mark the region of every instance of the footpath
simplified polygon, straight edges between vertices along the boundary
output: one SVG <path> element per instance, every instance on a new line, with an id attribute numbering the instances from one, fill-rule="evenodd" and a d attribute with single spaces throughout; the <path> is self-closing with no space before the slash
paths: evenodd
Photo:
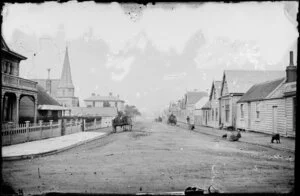
<path id="1" fill-rule="evenodd" d="M 280 142 L 282 143 L 271 143 L 271 135 L 262 133 L 246 131 L 247 132 L 241 132 L 242 137 L 239 140 L 239 142 L 249 143 L 250 144 L 257 145 L 274 149 L 286 151 L 290 152 L 295 153 L 295 139 L 293 138 L 284 137 L 280 137 Z M 216 136 L 221 138 L 225 133 L 230 134 L 230 132 L 225 130 L 222 130 L 214 128 L 202 126 L 195 126 L 195 129 L 192 131 L 198 132 L 204 134 Z M 178 125 L 183 128 L 188 129 L 188 126 L 186 122 L 182 122 L 178 121 Z"/>
<path id="2" fill-rule="evenodd" d="M 101 131 L 97 131 L 93 132 L 81 132 L 47 139 L 34 141 L 23 143 L 7 146 L 2 146 L 2 160 L 4 161 L 13 160 L 17 160 L 31 158 L 48 155 L 57 153 L 86 143 L 91 141 L 96 140 L 109 134 L 109 131 L 105 130 Z"/>

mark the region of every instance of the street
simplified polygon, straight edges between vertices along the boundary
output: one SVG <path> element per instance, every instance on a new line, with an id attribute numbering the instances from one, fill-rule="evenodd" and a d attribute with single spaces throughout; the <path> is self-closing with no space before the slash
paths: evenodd
<path id="1" fill-rule="evenodd" d="M 294 154 L 241 142 L 231 142 L 215 136 L 206 135 L 163 123 L 142 121 L 135 123 L 132 132 L 119 132 L 94 141 L 54 155 L 25 160 L 3 162 L 3 177 L 15 190 L 22 189 L 25 194 L 38 194 L 48 192 L 76 192 L 99 193 L 123 193 L 184 191 L 188 186 L 196 186 L 206 190 L 211 185 L 223 192 L 290 192 L 294 186 Z"/>

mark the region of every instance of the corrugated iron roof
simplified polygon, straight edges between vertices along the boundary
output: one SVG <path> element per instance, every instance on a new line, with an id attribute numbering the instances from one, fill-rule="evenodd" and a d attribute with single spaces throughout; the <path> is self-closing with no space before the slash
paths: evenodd
<path id="1" fill-rule="evenodd" d="M 275 80 L 274 80 L 256 84 L 254 85 L 242 96 L 238 102 L 242 102 L 255 101 L 262 100 L 272 93 L 277 87 L 285 81 L 285 78 L 280 78 Z"/>
<path id="2" fill-rule="evenodd" d="M 60 79 L 50 79 L 51 83 L 51 96 L 56 97 L 59 83 L 60 81 Z M 40 85 L 45 89 L 46 89 L 46 85 L 47 79 L 30 79 L 36 82 L 38 82 L 39 86 Z"/>
<path id="3" fill-rule="evenodd" d="M 38 84 L 37 83 L 37 87 L 38 93 L 37 92 L 38 105 L 55 105 L 60 106 L 59 102 L 57 102 L 54 98 L 49 95 L 43 87 Z"/>
<path id="4" fill-rule="evenodd" d="M 187 92 L 187 104 L 195 104 L 203 97 L 208 96 L 207 93 L 208 92 L 198 91 L 189 91 L 191 92 Z"/>
<path id="5" fill-rule="evenodd" d="M 285 77 L 285 71 L 269 71 L 249 70 L 225 70 L 224 73 L 227 82 L 228 88 L 228 92 L 231 93 L 244 93 L 248 91 L 251 86 L 258 83 L 270 80 L 272 80 L 280 78 Z"/>
<path id="6" fill-rule="evenodd" d="M 203 107 L 200 109 L 211 109 L 211 105 L 210 101 L 207 101 Z"/>
<path id="7" fill-rule="evenodd" d="M 204 96 L 206 97 L 202 97 L 195 105 L 196 110 L 197 109 L 201 109 L 207 102 L 209 99 L 209 97 L 208 96 Z"/>
<path id="8" fill-rule="evenodd" d="M 84 107 L 72 107 L 71 110 L 71 115 L 78 116 L 104 116 L 113 117 L 117 115 L 117 109 L 114 107 L 88 107 L 90 108 Z"/>

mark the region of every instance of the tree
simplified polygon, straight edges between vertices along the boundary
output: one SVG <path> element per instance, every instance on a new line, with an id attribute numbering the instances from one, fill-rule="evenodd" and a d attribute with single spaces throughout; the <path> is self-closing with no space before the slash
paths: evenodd
<path id="1" fill-rule="evenodd" d="M 141 114 L 136 107 L 137 106 L 131 105 L 125 105 L 125 107 L 124 111 L 125 115 L 133 117 L 137 116 L 141 116 Z"/>

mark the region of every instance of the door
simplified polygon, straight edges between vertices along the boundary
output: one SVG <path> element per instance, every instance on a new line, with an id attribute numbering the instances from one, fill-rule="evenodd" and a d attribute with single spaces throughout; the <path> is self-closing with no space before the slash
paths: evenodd
<path id="1" fill-rule="evenodd" d="M 248 125 L 247 126 L 249 131 L 251 128 L 251 104 L 249 101 L 248 106 L 248 124 L 247 122 Z"/>
<path id="2" fill-rule="evenodd" d="M 207 125 L 208 113 L 208 111 L 206 111 L 205 120 L 205 125 Z"/>
<path id="3" fill-rule="evenodd" d="M 272 126 L 273 130 L 272 130 L 274 134 L 278 133 L 277 124 L 277 106 L 273 106 L 272 117 L 273 121 L 272 119 L 273 123 L 272 122 L 273 125 Z"/>

